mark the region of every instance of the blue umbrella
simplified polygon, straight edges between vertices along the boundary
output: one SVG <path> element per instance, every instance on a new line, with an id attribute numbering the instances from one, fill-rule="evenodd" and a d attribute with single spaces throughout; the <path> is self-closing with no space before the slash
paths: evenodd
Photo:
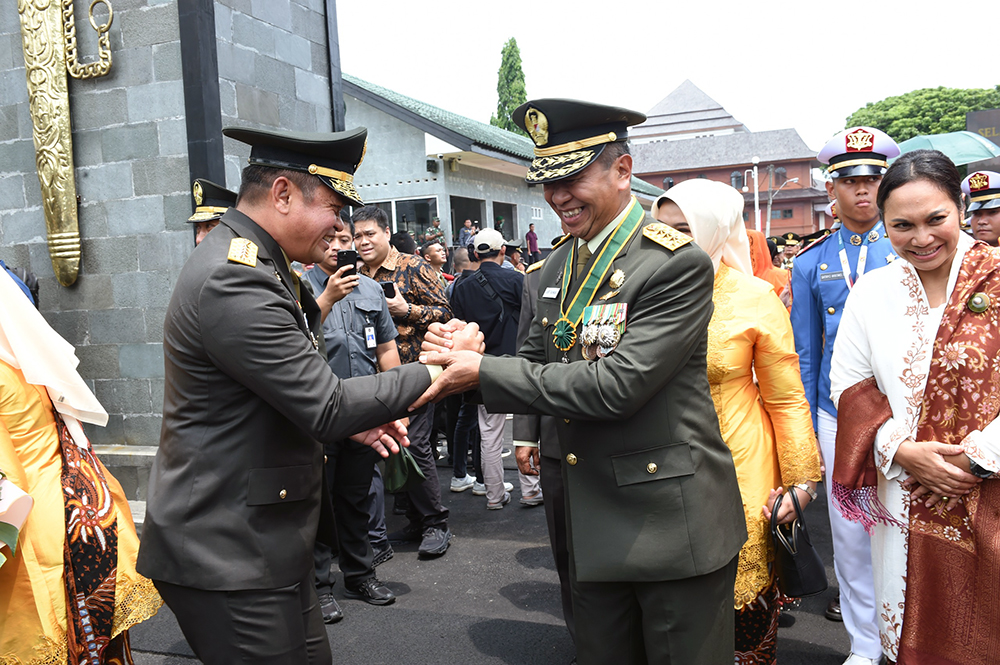
<path id="1" fill-rule="evenodd" d="M 1000 157 L 1000 147 L 976 133 L 968 131 L 958 131 L 949 133 L 925 135 L 919 135 L 898 144 L 902 153 L 906 153 L 921 149 L 928 149 L 937 150 L 945 154 L 958 166 L 974 162 Z"/>

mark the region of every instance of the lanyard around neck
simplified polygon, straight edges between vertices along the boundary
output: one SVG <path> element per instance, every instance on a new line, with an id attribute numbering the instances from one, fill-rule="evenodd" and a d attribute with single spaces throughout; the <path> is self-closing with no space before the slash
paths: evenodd
<path id="1" fill-rule="evenodd" d="M 881 237 L 882 221 L 880 220 L 870 232 L 866 234 L 851 234 L 862 237 L 860 251 L 857 266 L 857 275 L 859 279 L 864 274 L 866 264 L 869 242 L 875 242 Z M 845 246 L 843 240 L 843 231 L 837 233 L 839 249 L 839 255 L 842 271 L 843 278 L 849 290 L 851 289 L 856 280 L 851 278 L 851 271 Z"/>

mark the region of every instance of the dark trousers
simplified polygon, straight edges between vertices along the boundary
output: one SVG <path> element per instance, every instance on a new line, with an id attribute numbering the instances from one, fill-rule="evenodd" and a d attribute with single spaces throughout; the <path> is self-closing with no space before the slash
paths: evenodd
<path id="1" fill-rule="evenodd" d="M 375 465 L 367 503 L 369 516 L 368 531 L 369 540 L 373 548 L 386 546 L 388 542 L 385 515 L 384 484 L 379 467 Z"/>
<path id="2" fill-rule="evenodd" d="M 369 526 L 369 496 L 374 466 L 377 455 L 371 448 L 360 443 L 345 439 L 340 442 L 324 444 L 324 450 L 326 458 L 325 474 L 333 504 L 336 526 L 336 540 L 339 550 L 339 566 L 344 576 L 345 584 L 353 587 L 375 574 L 372 565 L 373 552 L 368 538 Z M 334 582 L 330 569 L 332 553 L 329 547 L 317 541 L 314 552 L 317 593 L 331 593 Z"/>
<path id="3" fill-rule="evenodd" d="M 455 478 L 464 478 L 467 474 L 467 456 L 471 446 L 474 471 L 477 482 L 483 483 L 481 464 L 481 438 L 479 426 L 477 405 L 463 402 L 460 406 L 456 422 L 455 443 L 453 454 L 453 473 Z"/>
<path id="4" fill-rule="evenodd" d="M 627 665 L 729 665 L 733 663 L 735 644 L 735 613 L 733 599 L 737 562 L 735 557 L 730 563 L 718 570 L 701 576 L 662 582 L 573 582 L 574 614 L 578 629 L 576 636 L 578 665 L 604 665 L 608 663 Z"/>
<path id="5" fill-rule="evenodd" d="M 255 663 L 271 665 L 332 665 L 332 655 L 317 597 L 310 578 L 300 583 L 276 589 L 223 591 L 209 591 L 174 585 L 160 581 L 153 581 L 162 598 L 175 615 L 181 630 L 198 659 L 207 665 L 230 665 L 234 663 Z"/>
<path id="6" fill-rule="evenodd" d="M 560 458 L 541 456 L 539 475 L 544 501 L 544 506 L 550 542 L 560 583 L 560 590 L 565 623 L 571 636 L 575 640 L 575 624 L 573 611 L 568 542 L 567 535 L 565 507 L 565 498 Z M 558 447 L 558 442 L 554 441 L 548 444 Z"/>
<path id="7" fill-rule="evenodd" d="M 426 479 L 416 488 L 408 492 L 410 503 L 406 515 L 411 524 L 418 525 L 423 529 L 434 527 L 446 529 L 449 511 L 442 506 L 440 487 L 433 448 L 430 438 L 434 415 L 434 404 L 428 404 L 423 412 L 410 418 L 408 432 L 410 443 L 409 449 Z"/>

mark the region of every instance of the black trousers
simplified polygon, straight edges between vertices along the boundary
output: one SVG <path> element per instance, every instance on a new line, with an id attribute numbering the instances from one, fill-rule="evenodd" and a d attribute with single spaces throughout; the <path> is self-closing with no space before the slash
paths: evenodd
<path id="1" fill-rule="evenodd" d="M 544 507 L 550 542 L 560 583 L 560 590 L 565 623 L 571 636 L 575 640 L 575 624 L 573 611 L 568 542 L 567 535 L 565 507 L 565 498 L 560 459 L 541 455 L 540 460 L 540 482 L 544 499 Z M 549 443 L 558 449 L 558 442 Z"/>
<path id="2" fill-rule="evenodd" d="M 312 580 L 308 579 L 293 585 L 275 589 L 224 591 L 209 591 L 174 585 L 160 581 L 153 581 L 162 598 L 175 615 L 185 637 L 198 658 L 207 665 L 230 665 L 237 663 L 268 665 L 332 665 L 332 654 Z"/>
<path id="3" fill-rule="evenodd" d="M 718 570 L 701 576 L 661 582 L 587 582 L 573 581 L 574 614 L 578 629 L 576 635 L 578 665 L 603 665 L 610 663 L 625 665 L 728 665 L 733 663 L 735 644 L 735 612 L 732 598 L 738 561 L 735 556 L 730 563 Z"/>
<path id="4" fill-rule="evenodd" d="M 336 525 L 336 540 L 339 550 L 339 567 L 344 576 L 345 584 L 353 587 L 375 574 L 372 564 L 373 554 L 368 536 L 370 516 L 369 511 L 369 493 L 377 455 L 371 448 L 360 443 L 346 439 L 340 442 L 324 444 L 324 452 L 326 457 L 325 474 L 332 500 Z M 317 594 L 330 593 L 335 583 L 330 570 L 332 559 L 332 550 L 317 539 L 314 553 Z"/>
<path id="5" fill-rule="evenodd" d="M 411 524 L 419 525 L 424 529 L 435 527 L 443 529 L 447 528 L 449 512 L 441 503 L 441 494 L 434 452 L 430 439 L 434 416 L 434 404 L 428 404 L 425 410 L 410 419 L 408 434 L 410 441 L 409 449 L 426 479 L 415 489 L 409 491 L 410 505 L 407 511 L 407 518 Z"/>

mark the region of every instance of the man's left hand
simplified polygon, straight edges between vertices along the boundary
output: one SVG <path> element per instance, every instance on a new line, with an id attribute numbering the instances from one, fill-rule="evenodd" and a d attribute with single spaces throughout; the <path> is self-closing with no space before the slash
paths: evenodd
<path id="1" fill-rule="evenodd" d="M 470 351 L 453 351 L 448 353 L 435 352 L 421 355 L 421 362 L 428 364 L 441 365 L 446 369 L 417 400 L 408 408 L 411 412 L 430 402 L 436 402 L 448 395 L 461 393 L 476 389 L 479 385 L 479 371 L 482 358 L 480 354 Z"/>
<path id="2" fill-rule="evenodd" d="M 399 445 L 409 447 L 409 441 L 406 426 L 401 420 L 396 420 L 383 425 L 354 435 L 349 438 L 372 448 L 383 458 L 387 458 L 390 453 L 399 454 Z"/>

